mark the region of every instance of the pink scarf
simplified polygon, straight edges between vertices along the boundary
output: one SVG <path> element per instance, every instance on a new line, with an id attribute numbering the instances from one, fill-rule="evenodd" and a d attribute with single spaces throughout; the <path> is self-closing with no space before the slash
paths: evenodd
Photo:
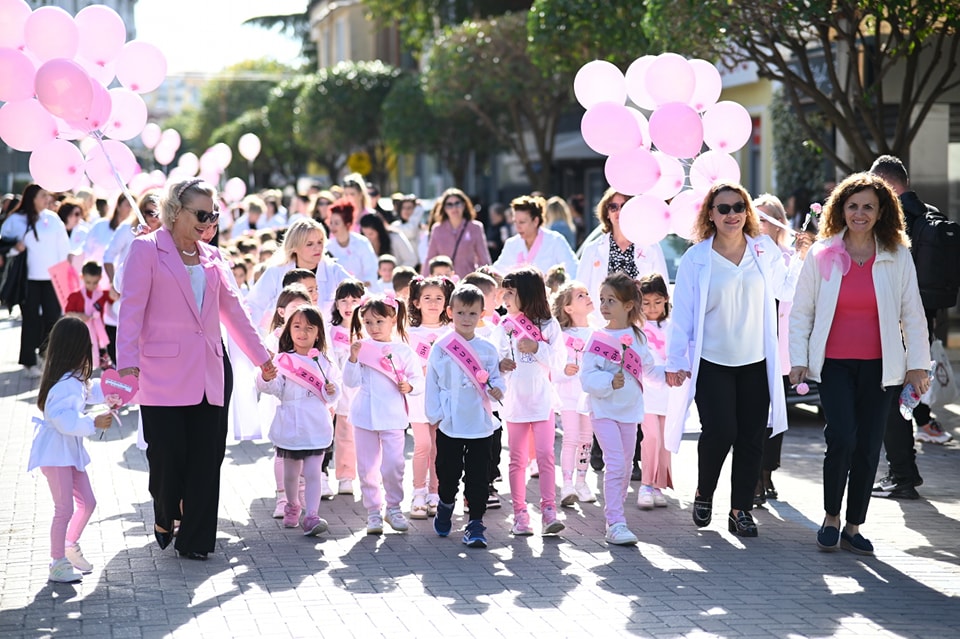
<path id="1" fill-rule="evenodd" d="M 842 239 L 839 238 L 817 253 L 815 258 L 821 275 L 825 281 L 829 281 L 832 275 L 834 264 L 838 267 L 843 277 L 847 274 L 851 266 L 852 261 L 844 246 Z"/>

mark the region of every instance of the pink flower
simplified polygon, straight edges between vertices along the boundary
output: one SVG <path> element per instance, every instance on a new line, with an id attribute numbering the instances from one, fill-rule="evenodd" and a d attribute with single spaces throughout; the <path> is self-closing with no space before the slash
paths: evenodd
<path id="1" fill-rule="evenodd" d="M 621 345 L 625 347 L 630 347 L 633 343 L 633 337 L 627 334 L 623 334 L 625 335 L 620 336 L 619 340 Z"/>
<path id="2" fill-rule="evenodd" d="M 428 342 L 432 345 L 434 344 L 438 337 L 435 333 L 430 333 L 427 337 Z"/>
<path id="3" fill-rule="evenodd" d="M 800 395 L 805 395 L 809 393 L 809 387 L 807 383 L 802 382 L 796 386 L 796 392 Z"/>
<path id="4" fill-rule="evenodd" d="M 105 396 L 105 404 L 112 409 L 122 406 L 123 402 L 121 398 L 118 394 L 110 394 Z"/>
<path id="5" fill-rule="evenodd" d="M 584 340 L 576 337 L 573 341 L 573 349 L 579 352 L 583 350 L 585 346 Z"/>
<path id="6" fill-rule="evenodd" d="M 308 357 L 312 358 L 316 360 L 320 357 L 320 352 L 317 348 L 313 348 L 308 351 Z"/>
<path id="7" fill-rule="evenodd" d="M 386 370 L 392 370 L 393 368 L 391 361 L 388 357 L 384 357 L 380 359 L 379 363 L 382 368 Z"/>
<path id="8" fill-rule="evenodd" d="M 822 206 L 818 203 L 814 203 L 810 205 L 810 211 L 816 215 L 820 215 L 822 211 Z"/>
<path id="9" fill-rule="evenodd" d="M 389 358 L 392 354 L 392 347 L 389 345 L 384 345 L 381 350 L 383 355 Z"/>
<path id="10" fill-rule="evenodd" d="M 489 379 L 489 374 L 484 370 L 480 370 L 482 371 L 477 372 L 476 377 L 478 381 L 482 384 L 486 384 Z"/>

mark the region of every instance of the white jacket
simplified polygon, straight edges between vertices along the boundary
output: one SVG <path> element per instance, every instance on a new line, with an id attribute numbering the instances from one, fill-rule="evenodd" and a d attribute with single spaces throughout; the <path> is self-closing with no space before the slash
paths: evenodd
<path id="1" fill-rule="evenodd" d="M 483 404 L 483 398 L 475 385 L 451 356 L 441 348 L 432 348 L 429 357 L 426 375 L 425 409 L 427 422 L 438 424 L 439 430 L 449 437 L 464 439 L 477 439 L 491 436 L 498 425 Z M 469 343 L 476 353 L 489 376 L 488 385 L 505 393 L 505 382 L 499 370 L 499 357 L 495 345 L 476 335 Z M 495 399 L 489 398 L 493 409 L 500 408 Z"/>
<path id="2" fill-rule="evenodd" d="M 599 295 L 601 284 L 608 274 L 610 246 L 610 233 L 605 233 L 584 246 L 576 273 L 576 280 L 583 283 L 586 287 L 590 294 L 595 306 L 594 318 L 600 320 L 599 310 L 600 306 Z M 634 253 L 634 258 L 638 273 L 638 278 L 654 273 L 658 273 L 662 275 L 665 281 L 669 282 L 669 274 L 664 255 L 659 243 L 648 246 L 635 246 Z"/>
<path id="3" fill-rule="evenodd" d="M 499 409 L 501 419 L 514 422 L 531 422 L 552 419 L 555 411 L 560 408 L 560 400 L 551 381 L 551 372 L 563 366 L 566 358 L 566 349 L 561 328 L 556 319 L 551 318 L 544 322 L 540 330 L 544 341 L 539 342 L 537 353 L 521 353 L 517 346 L 520 336 L 509 337 L 502 322 L 497 327 L 491 340 L 498 350 L 501 359 L 508 358 L 516 361 L 516 369 L 504 374 L 506 381 L 506 392 L 503 401 L 504 407 Z"/>
<path id="4" fill-rule="evenodd" d="M 694 398 L 701 356 L 706 303 L 711 275 L 711 258 L 713 238 L 711 237 L 691 247 L 685 254 L 679 266 L 673 298 L 673 306 L 667 340 L 667 372 L 690 371 L 693 376 L 679 389 L 672 389 L 666 423 L 665 446 L 674 453 L 678 452 L 684 424 L 690 404 Z M 775 298 L 785 302 L 792 299 L 802 262 L 798 259 L 792 261 L 789 269 L 785 264 L 780 250 L 770 237 L 763 235 L 756 238 L 746 237 L 747 249 L 743 259 L 755 259 L 764 280 L 763 348 L 765 357 L 769 394 L 771 401 L 769 425 L 775 435 L 787 429 L 785 394 L 780 367 L 777 328 L 778 321 Z"/>
<path id="5" fill-rule="evenodd" d="M 328 395 L 325 388 L 321 396 L 293 381 L 281 373 L 269 382 L 263 379 L 262 371 L 258 371 L 256 378 L 256 387 L 260 392 L 269 394 L 279 399 L 269 432 L 269 438 L 275 445 L 288 450 L 313 450 L 327 448 L 332 443 L 333 427 L 330 410 L 339 399 L 342 382 L 340 370 L 333 361 L 322 355 L 319 359 L 321 371 L 335 387 L 334 395 Z M 311 358 L 291 352 L 291 356 L 298 365 L 316 371 L 317 363 Z"/>
<path id="6" fill-rule="evenodd" d="M 645 414 L 644 395 L 640 382 L 628 372 L 624 370 L 624 386 L 618 390 L 612 387 L 613 376 L 621 370 L 619 365 L 594 353 L 586 352 L 583 357 L 582 367 L 579 375 L 583 390 L 589 395 L 590 416 L 595 419 L 610 419 L 623 423 L 642 423 Z M 642 376 L 645 383 L 664 383 L 664 367 L 656 365 L 653 357 L 645 342 L 637 338 L 633 328 L 612 330 L 605 328 L 596 330 L 605 334 L 616 343 L 625 334 L 634 340 L 629 348 L 636 352 L 642 363 Z"/>
<path id="7" fill-rule="evenodd" d="M 104 402 L 98 379 L 88 384 L 70 375 L 64 375 L 48 392 L 42 419 L 34 417 L 36 426 L 28 463 L 28 471 L 44 466 L 59 467 L 73 466 L 82 472 L 91 460 L 84 446 L 83 439 L 95 433 L 94 418 L 86 414 L 84 409 L 89 404 L 99 404 Z"/>
<path id="8" fill-rule="evenodd" d="M 354 427 L 372 431 L 395 430 L 404 430 L 410 422 L 403 396 L 398 389 L 396 381 L 381 373 L 374 371 L 360 362 L 352 363 L 347 359 L 343 371 L 344 385 L 360 389 L 350 407 L 349 420 Z M 422 394 L 425 389 L 422 361 L 405 342 L 393 341 L 391 345 L 393 354 L 393 364 L 399 372 L 403 373 L 412 389 L 409 395 Z M 379 348 L 386 344 L 374 342 Z"/>
<path id="9" fill-rule="evenodd" d="M 907 370 L 929 369 L 931 360 L 926 321 L 919 292 L 914 262 L 907 247 L 898 245 L 894 251 L 882 250 L 878 244 L 872 272 L 879 318 L 882 358 L 882 386 L 902 385 Z M 807 378 L 819 382 L 825 355 L 825 349 L 836 308 L 842 278 L 838 266 L 834 266 L 829 282 L 823 279 L 815 258 L 821 251 L 835 243 L 843 243 L 845 232 L 813 245 L 800 275 L 790 317 L 789 342 L 791 365 L 807 367 Z"/>
<path id="10" fill-rule="evenodd" d="M 542 239 L 541 244 L 531 263 L 545 275 L 550 268 L 561 263 L 571 276 L 576 270 L 576 257 L 566 239 L 560 233 L 541 227 L 539 233 Z M 498 258 L 493 266 L 500 273 L 505 274 L 517 268 L 528 265 L 529 261 L 521 260 L 521 256 L 529 253 L 524 240 L 520 235 L 515 235 L 507 239 Z"/>

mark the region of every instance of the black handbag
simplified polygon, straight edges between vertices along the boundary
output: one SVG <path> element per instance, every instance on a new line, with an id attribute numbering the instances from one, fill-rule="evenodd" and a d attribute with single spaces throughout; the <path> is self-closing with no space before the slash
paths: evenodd
<path id="1" fill-rule="evenodd" d="M 26 249 L 8 260 L 4 273 L 3 281 L 0 285 L 0 303 L 10 311 L 25 300 L 27 292 L 27 272 Z"/>

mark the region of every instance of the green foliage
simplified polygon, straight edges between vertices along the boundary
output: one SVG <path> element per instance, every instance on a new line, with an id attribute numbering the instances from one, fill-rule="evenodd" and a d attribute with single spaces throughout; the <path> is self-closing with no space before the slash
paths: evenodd
<path id="1" fill-rule="evenodd" d="M 820 192 L 825 181 L 823 152 L 818 143 L 808 137 L 798 123 L 796 115 L 784 96 L 782 90 L 778 89 L 774 94 L 771 109 L 776 179 L 778 195 L 785 201 L 788 196 L 799 189 L 806 189 L 808 193 L 815 194 Z M 828 133 L 828 128 L 822 117 L 812 114 L 808 117 L 815 128 L 825 137 Z"/>
<path id="2" fill-rule="evenodd" d="M 642 27 L 645 11 L 643 2 L 622 2 L 618 3 L 596 0 L 535 0 L 530 10 L 527 27 L 529 41 L 528 48 L 532 61 L 547 74 L 576 72 L 581 66 L 593 60 L 604 59 L 616 64 L 623 70 L 635 59 L 648 53 L 649 45 Z"/>
<path id="3" fill-rule="evenodd" d="M 306 67 L 312 69 L 318 67 L 316 43 L 311 38 L 309 19 L 309 8 L 301 13 L 259 16 L 247 19 L 243 24 L 254 26 L 268 30 L 272 30 L 291 38 L 301 40 L 301 53 L 307 61 Z"/>

